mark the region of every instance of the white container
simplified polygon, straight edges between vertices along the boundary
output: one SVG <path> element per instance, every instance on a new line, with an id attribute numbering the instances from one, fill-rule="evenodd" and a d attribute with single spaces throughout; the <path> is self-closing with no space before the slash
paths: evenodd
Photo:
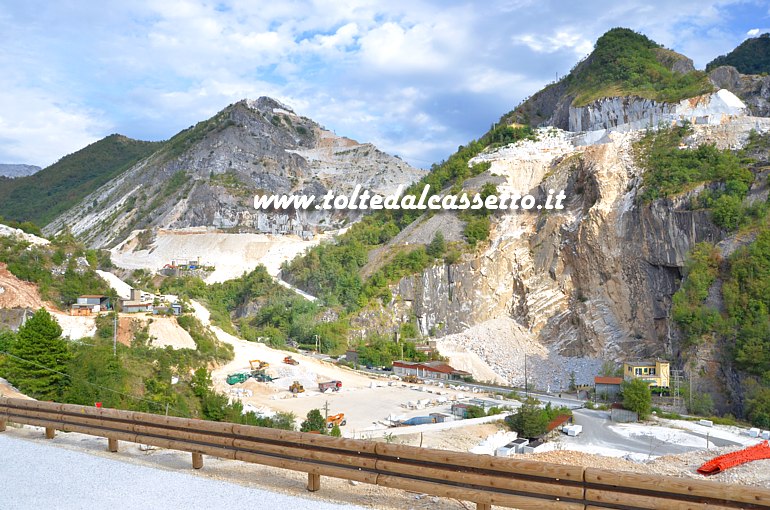
<path id="1" fill-rule="evenodd" d="M 570 426 L 569 426 L 567 431 L 567 435 L 571 437 L 575 437 L 579 435 L 582 431 L 582 425 L 572 425 Z"/>
<path id="2" fill-rule="evenodd" d="M 770 440 L 770 431 L 763 431 L 761 435 L 762 439 L 769 440 Z"/>
<path id="3" fill-rule="evenodd" d="M 755 438 L 759 437 L 760 433 L 761 432 L 759 428 L 751 428 L 750 430 L 749 428 L 748 434 L 750 437 Z"/>
<path id="4" fill-rule="evenodd" d="M 703 426 L 709 427 L 713 427 L 713 421 L 709 420 L 701 419 L 698 423 Z"/>

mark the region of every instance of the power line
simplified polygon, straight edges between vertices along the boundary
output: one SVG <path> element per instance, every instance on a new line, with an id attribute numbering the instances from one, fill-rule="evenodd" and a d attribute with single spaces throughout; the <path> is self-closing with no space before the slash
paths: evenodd
<path id="1" fill-rule="evenodd" d="M 113 389 L 96 384 L 84 379 L 77 379 L 66 373 L 47 367 L 36 362 L 13 355 L 6 351 L 0 351 L 0 353 L 21 361 L 38 367 L 48 371 L 68 378 L 74 381 L 79 381 L 94 387 L 104 390 L 129 398 L 139 401 L 158 406 L 163 410 L 164 404 L 121 392 Z M 181 409 L 175 408 L 171 408 L 174 410 L 182 413 Z"/>

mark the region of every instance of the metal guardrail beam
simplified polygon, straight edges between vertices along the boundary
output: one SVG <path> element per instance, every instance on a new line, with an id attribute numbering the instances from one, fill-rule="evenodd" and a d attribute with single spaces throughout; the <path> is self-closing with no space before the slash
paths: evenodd
<path id="1" fill-rule="evenodd" d="M 193 469 L 203 468 L 203 454 L 308 473 L 308 491 L 318 491 L 321 487 L 321 475 L 475 502 L 480 510 L 495 505 L 516 508 L 574 510 L 617 508 L 624 510 L 679 509 L 770 509 L 770 489 L 739 487 L 708 481 L 637 474 L 414 447 L 233 424 L 164 416 L 128 411 L 16 399 L 0 398 L 0 432 L 5 430 L 6 421 L 45 427 L 47 439 L 53 438 L 56 430 L 78 432 L 108 439 L 108 450 L 118 451 L 118 441 L 126 441 L 191 452 Z"/>

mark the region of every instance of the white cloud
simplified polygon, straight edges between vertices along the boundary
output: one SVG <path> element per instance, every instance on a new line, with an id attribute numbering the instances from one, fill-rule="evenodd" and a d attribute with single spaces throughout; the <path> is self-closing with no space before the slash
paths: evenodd
<path id="1" fill-rule="evenodd" d="M 77 105 L 63 104 L 43 91 L 30 89 L 24 90 L 13 89 L 7 85 L 0 85 L 3 92 L 0 96 L 0 161 L 11 163 L 24 163 L 46 166 L 52 164 L 61 157 L 76 151 L 97 140 L 111 130 L 111 126 L 100 118 L 100 114 L 84 109 Z"/>
<path id="2" fill-rule="evenodd" d="M 369 0 L 254 2 L 250 0 L 223 0 L 217 4 L 202 0 L 141 1 L 110 4 L 74 0 L 40 9 L 29 3 L 9 3 L 0 9 L 0 82 L 0 157 L 35 163 L 50 161 L 114 130 L 138 138 L 166 138 L 243 97 L 273 96 L 340 133 L 426 163 L 445 158 L 460 144 L 479 136 L 498 118 L 557 74 L 562 75 L 591 49 L 596 38 L 609 28 L 625 25 L 690 56 L 700 67 L 717 55 L 728 52 L 746 36 L 766 29 L 730 24 L 730 0 L 628 1 L 602 0 L 581 4 L 567 1 L 493 0 L 486 2 L 439 2 L 435 0 L 396 0 L 386 3 Z"/>
<path id="3" fill-rule="evenodd" d="M 514 43 L 523 44 L 538 53 L 554 53 L 565 49 L 570 50 L 579 56 L 583 56 L 591 52 L 593 48 L 593 42 L 582 35 L 574 33 L 569 30 L 558 30 L 551 35 L 537 34 L 526 34 L 516 35 L 511 38 Z"/>

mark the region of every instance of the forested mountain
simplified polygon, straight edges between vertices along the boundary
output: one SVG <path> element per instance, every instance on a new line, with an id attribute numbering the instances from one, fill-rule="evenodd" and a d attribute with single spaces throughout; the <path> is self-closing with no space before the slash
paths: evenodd
<path id="1" fill-rule="evenodd" d="M 76 204 L 95 189 L 117 176 L 159 148 L 162 143 L 138 141 L 117 134 L 113 134 L 61 159 L 52 165 L 32 175 L 13 179 L 0 177 L 0 216 L 11 220 L 22 221 L 31 221 L 40 226 L 44 226 L 59 214 L 67 210 Z"/>

